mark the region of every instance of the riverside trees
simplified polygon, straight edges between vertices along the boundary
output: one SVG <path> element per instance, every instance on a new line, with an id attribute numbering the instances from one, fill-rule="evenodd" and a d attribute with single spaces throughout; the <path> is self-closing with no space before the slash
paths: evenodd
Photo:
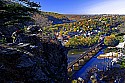
<path id="1" fill-rule="evenodd" d="M 119 41 L 116 37 L 115 35 L 112 35 L 105 37 L 104 42 L 105 45 L 110 46 L 116 46 L 119 42 Z"/>
<path id="2" fill-rule="evenodd" d="M 92 37 L 88 37 L 84 38 L 83 36 L 79 36 L 71 38 L 69 40 L 65 45 L 67 47 L 75 47 L 73 48 L 82 47 L 88 47 L 93 45 L 99 42 L 98 39 L 99 41 L 99 36 Z"/>

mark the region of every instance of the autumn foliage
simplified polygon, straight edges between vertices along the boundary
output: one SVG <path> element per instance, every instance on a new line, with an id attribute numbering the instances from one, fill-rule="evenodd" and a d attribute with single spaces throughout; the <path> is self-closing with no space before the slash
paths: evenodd
<path id="1" fill-rule="evenodd" d="M 112 35 L 105 37 L 104 42 L 105 45 L 110 46 L 116 46 L 119 42 L 117 38 L 116 39 L 115 35 Z"/>

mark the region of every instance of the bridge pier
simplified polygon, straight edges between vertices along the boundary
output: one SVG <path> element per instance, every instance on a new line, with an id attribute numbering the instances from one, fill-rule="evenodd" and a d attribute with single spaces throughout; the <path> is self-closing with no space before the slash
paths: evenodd
<path id="1" fill-rule="evenodd" d="M 88 55 L 92 55 L 92 51 L 88 53 Z"/>
<path id="2" fill-rule="evenodd" d="M 86 62 L 89 58 L 89 56 L 87 55 L 85 56 L 84 57 L 84 62 Z"/>
<path id="3" fill-rule="evenodd" d="M 84 59 L 80 59 L 79 62 L 79 64 L 80 66 L 84 64 Z"/>
<path id="4" fill-rule="evenodd" d="M 91 58 L 93 54 L 94 53 L 90 52 L 88 54 L 88 58 Z"/>
<path id="5" fill-rule="evenodd" d="M 68 68 L 68 73 L 71 73 L 73 71 L 72 68 Z"/>
<path id="6" fill-rule="evenodd" d="M 75 71 L 79 70 L 79 65 L 77 61 L 73 66 L 73 70 Z"/>
<path id="7" fill-rule="evenodd" d="M 95 48 L 93 51 L 92 49 L 92 53 L 95 53 L 96 52 Z"/>
<path id="8" fill-rule="evenodd" d="M 99 49 L 95 48 L 95 52 L 99 51 L 97 50 Z"/>

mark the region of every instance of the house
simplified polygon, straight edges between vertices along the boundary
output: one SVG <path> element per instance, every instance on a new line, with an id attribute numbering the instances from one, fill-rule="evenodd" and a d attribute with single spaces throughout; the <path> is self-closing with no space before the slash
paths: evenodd
<path id="1" fill-rule="evenodd" d="M 60 41 L 63 41 L 63 37 L 60 35 L 56 38 Z"/>
<path id="2" fill-rule="evenodd" d="M 84 34 L 85 38 L 87 35 L 85 32 Z"/>

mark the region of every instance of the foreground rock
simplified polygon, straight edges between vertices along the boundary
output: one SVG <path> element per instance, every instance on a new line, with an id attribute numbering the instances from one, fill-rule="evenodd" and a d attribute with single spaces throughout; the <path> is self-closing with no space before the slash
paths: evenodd
<path id="1" fill-rule="evenodd" d="M 29 36 L 27 41 L 24 41 L 23 44 L 27 43 L 31 43 L 30 44 L 25 46 L 19 47 L 18 45 L 12 46 L 0 46 L 0 82 L 3 83 L 15 82 L 24 83 L 60 83 L 65 83 L 67 78 L 67 51 L 63 46 L 51 43 L 40 43 L 39 39 L 36 38 L 38 37 L 33 36 Z M 28 52 L 34 55 L 32 56 L 30 56 L 27 52 Z M 16 50 L 12 48 L 16 48 L 20 50 Z M 26 52 L 24 52 L 25 50 Z"/>

